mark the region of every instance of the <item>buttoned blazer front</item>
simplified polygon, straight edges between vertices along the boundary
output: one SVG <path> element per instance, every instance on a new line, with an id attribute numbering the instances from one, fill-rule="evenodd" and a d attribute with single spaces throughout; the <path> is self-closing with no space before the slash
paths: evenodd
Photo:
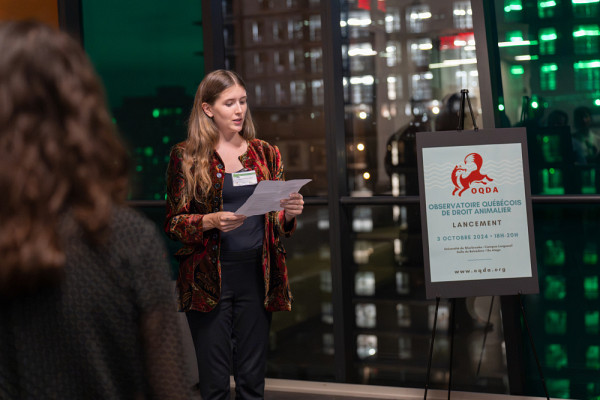
<path id="1" fill-rule="evenodd" d="M 225 173 L 224 164 L 215 150 L 210 165 L 211 187 L 208 193 L 203 194 L 201 203 L 192 199 L 179 206 L 180 201 L 186 182 L 182 169 L 183 141 L 172 148 L 167 173 L 167 197 L 165 231 L 169 237 L 185 245 L 175 253 L 180 265 L 177 283 L 179 311 L 188 311 L 193 310 L 207 312 L 213 309 L 219 300 L 221 291 L 220 234 L 219 229 L 211 229 L 203 232 L 203 219 L 205 215 L 223 210 L 222 190 Z M 264 307 L 269 311 L 278 311 L 291 310 L 292 297 L 289 286 L 285 256 L 286 252 L 280 238 L 290 236 L 296 228 L 296 218 L 286 224 L 283 210 L 266 213 L 263 243 L 262 261 L 265 289 Z M 265 141 L 257 139 L 248 140 L 248 150 L 238 158 L 244 168 L 255 171 L 259 182 L 263 180 L 284 180 L 283 166 L 279 150 Z"/>

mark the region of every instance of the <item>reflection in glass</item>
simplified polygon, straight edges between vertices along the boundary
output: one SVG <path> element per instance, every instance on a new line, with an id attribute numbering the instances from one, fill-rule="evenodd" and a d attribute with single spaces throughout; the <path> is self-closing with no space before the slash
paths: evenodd
<path id="1" fill-rule="evenodd" d="M 400 337 L 398 340 L 398 357 L 401 359 L 408 359 L 412 358 L 412 339 L 409 337 Z"/>
<path id="2" fill-rule="evenodd" d="M 370 296 L 375 294 L 375 276 L 373 272 L 367 271 L 357 272 L 355 275 L 355 294 L 361 296 Z"/>
<path id="3" fill-rule="evenodd" d="M 356 370 L 363 383 L 400 386 L 418 386 L 426 377 L 422 366 L 427 364 L 429 337 L 425 332 L 430 332 L 433 326 L 435 306 L 433 301 L 424 300 L 424 276 L 419 204 L 401 204 L 397 205 L 349 207 L 349 215 L 359 219 L 369 216 L 369 230 L 352 230 L 350 245 L 354 255 L 352 264 L 344 266 L 354 278 L 354 308 L 356 324 L 355 335 L 363 335 L 357 345 Z M 489 301 L 484 301 L 483 310 L 473 302 L 462 302 L 456 314 L 457 328 L 457 348 L 465 349 L 464 362 L 455 364 L 456 385 L 472 385 L 472 375 L 477 367 L 482 346 L 485 323 L 489 310 Z M 483 361 L 482 373 L 488 386 L 477 384 L 477 390 L 505 392 L 506 388 L 506 369 L 499 301 L 491 312 L 492 327 L 488 329 L 484 352 L 489 355 Z M 436 357 L 446 360 L 449 355 L 449 303 L 443 300 L 438 311 L 437 330 L 435 343 Z M 368 342 L 365 330 L 378 341 L 374 342 Z M 445 381 L 443 372 L 438 380 L 431 380 L 443 385 Z M 374 352 L 377 358 L 369 357 L 369 349 Z"/>
<path id="4" fill-rule="evenodd" d="M 440 304 L 438 309 L 436 329 L 443 331 L 448 330 L 449 324 L 450 313 L 449 312 L 449 306 L 447 305 Z M 435 309 L 435 305 L 429 305 L 428 310 L 428 328 L 433 331 L 434 322 L 436 319 Z"/>
<path id="5" fill-rule="evenodd" d="M 418 194 L 415 148 L 415 134 L 420 131 L 455 130 L 458 125 L 457 111 L 450 99 L 450 95 L 460 93 L 460 89 L 468 89 L 479 126 L 481 127 L 479 89 L 470 1 L 434 1 L 390 0 L 382 7 L 372 7 L 360 2 L 343 1 L 341 23 L 343 39 L 342 54 L 344 65 L 348 66 L 344 73 L 343 82 L 345 99 L 348 182 L 352 196 L 369 196 L 379 194 L 389 194 L 397 196 Z M 358 144 L 364 144 L 363 150 L 356 149 Z"/>
<path id="6" fill-rule="evenodd" d="M 404 328 L 412 326 L 411 325 L 411 315 L 410 308 L 408 305 L 402 304 L 398 304 L 396 305 L 397 315 L 397 323 L 399 327 L 404 327 Z"/>
<path id="7" fill-rule="evenodd" d="M 258 127 L 257 136 L 279 147 L 287 179 L 311 178 L 312 182 L 303 189 L 305 195 L 327 195 L 327 185 L 325 146 L 325 125 L 323 111 L 324 98 L 321 14 L 321 6 L 318 2 L 280 1 L 241 1 L 223 0 L 224 24 L 227 39 L 225 49 L 225 67 L 237 71 L 244 79 L 248 88 L 248 101 L 253 119 Z"/>
<path id="8" fill-rule="evenodd" d="M 373 335 L 358 334 L 357 337 L 357 355 L 359 359 L 366 359 L 370 357 L 375 357 L 377 353 L 377 336 Z"/>
<path id="9" fill-rule="evenodd" d="M 600 133 L 600 110 L 596 104 L 600 104 L 600 29 L 597 19 L 600 1 L 572 0 L 523 0 L 518 7 L 512 1 L 494 0 L 498 17 L 497 28 L 500 59 L 498 66 L 501 70 L 503 98 L 497 100 L 502 112 L 502 126 L 522 126 L 527 128 L 532 186 L 532 193 L 546 195 L 579 194 L 595 194 L 600 192 L 596 171 L 600 157 L 598 138 Z M 561 159 L 550 162 L 536 155 L 547 150 L 549 137 L 555 139 L 561 154 Z M 544 129 L 561 126 L 565 129 L 560 134 L 556 131 L 544 136 Z M 582 121 L 577 109 L 587 108 L 589 118 Z M 534 5 L 537 9 L 536 13 L 526 12 Z"/>
<path id="10" fill-rule="evenodd" d="M 377 313 L 375 304 L 370 303 L 366 304 L 360 304 L 360 303 L 355 306 L 355 318 L 356 326 L 360 328 L 374 328 L 376 325 Z"/>

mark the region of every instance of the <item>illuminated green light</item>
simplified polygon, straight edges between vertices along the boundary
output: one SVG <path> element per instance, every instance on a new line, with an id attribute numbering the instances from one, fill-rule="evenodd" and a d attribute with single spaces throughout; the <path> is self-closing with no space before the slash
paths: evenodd
<path id="1" fill-rule="evenodd" d="M 144 148 L 144 155 L 148 157 L 151 157 L 153 154 L 153 148 L 148 146 Z"/>
<path id="2" fill-rule="evenodd" d="M 550 174 L 554 174 L 556 172 L 554 168 L 549 168 L 549 172 Z"/>
<path id="3" fill-rule="evenodd" d="M 510 69 L 510 73 L 514 75 L 523 75 L 525 71 L 524 70 L 523 66 L 517 65 L 516 66 L 512 66 Z"/>
<path id="4" fill-rule="evenodd" d="M 595 345 L 593 346 L 589 346 L 586 352 L 586 367 L 590 369 L 600 369 L 600 346 Z"/>
<path id="5" fill-rule="evenodd" d="M 539 106 L 539 105 L 537 101 L 533 101 L 531 104 L 531 106 L 533 109 L 537 109 Z M 552 171 L 551 173 L 553 173 Z"/>
<path id="6" fill-rule="evenodd" d="M 541 66 L 541 70 L 543 73 L 547 73 L 559 70 L 557 64 L 551 63 L 553 64 L 544 64 Z"/>
<path id="7" fill-rule="evenodd" d="M 557 5 L 556 2 L 557 1 L 551 0 L 547 1 L 540 1 L 539 3 L 539 7 L 542 8 L 547 8 L 554 7 Z"/>
<path id="8" fill-rule="evenodd" d="M 574 64 L 574 69 L 585 69 L 596 68 L 600 68 L 600 60 L 591 60 L 587 61 L 580 61 Z"/>
<path id="9" fill-rule="evenodd" d="M 600 106 L 600 99 L 595 99 L 594 103 L 596 106 Z"/>
<path id="10" fill-rule="evenodd" d="M 544 136 L 543 139 L 542 139 L 544 143 L 549 143 L 549 138 L 548 136 Z"/>
<path id="11" fill-rule="evenodd" d="M 167 195 L 165 192 L 164 199 L 167 200 Z"/>
<path id="12" fill-rule="evenodd" d="M 585 26 L 579 26 L 576 31 L 573 31 L 573 37 L 597 36 L 599 36 L 600 35 L 600 31 L 597 25 L 587 25 Z"/>
<path id="13" fill-rule="evenodd" d="M 170 139 L 170 137 L 168 136 L 163 136 L 162 141 L 165 144 L 169 143 Z"/>
<path id="14" fill-rule="evenodd" d="M 518 31 L 511 31 L 506 33 L 506 39 L 511 42 L 522 42 L 524 41 L 522 32 L 517 30 Z"/>
<path id="15" fill-rule="evenodd" d="M 545 329 L 546 333 L 551 334 L 565 334 L 567 326 L 567 313 L 564 311 L 557 311 L 551 310 L 546 312 L 545 321 Z"/>
<path id="16" fill-rule="evenodd" d="M 509 5 L 511 6 L 506 6 L 504 9 L 505 12 L 508 13 L 514 11 L 520 11 L 522 10 L 522 6 L 520 5 Z"/>
<path id="17" fill-rule="evenodd" d="M 545 32 L 540 35 L 540 40 L 543 41 L 552 41 L 557 39 L 557 35 L 554 31 L 553 29 L 549 29 L 547 30 L 542 31 Z"/>
<path id="18" fill-rule="evenodd" d="M 600 1 L 600 0 L 572 0 L 572 4 L 588 4 L 599 3 Z"/>
<path id="19" fill-rule="evenodd" d="M 598 279 L 597 275 L 592 277 L 585 277 L 584 280 L 584 293 L 586 298 L 591 299 L 597 299 L 599 294 L 599 286 Z"/>
<path id="20" fill-rule="evenodd" d="M 566 284 L 564 278 L 556 276 L 547 276 L 546 279 L 545 291 L 544 292 L 544 297 L 549 300 L 563 300 L 566 296 Z M 558 265 L 562 264 L 558 260 L 547 260 L 553 262 L 547 264 Z M 560 252 L 554 256 L 558 258 L 562 257 L 562 254 Z"/>
<path id="21" fill-rule="evenodd" d="M 501 104 L 499 104 L 498 107 L 499 111 L 503 111 L 505 110 L 505 106 Z"/>
<path id="22" fill-rule="evenodd" d="M 144 168 L 140 165 L 138 165 L 137 167 L 136 165 L 136 170 L 137 172 L 141 172 L 143 169 Z"/>
<path id="23" fill-rule="evenodd" d="M 597 334 L 600 329 L 600 312 L 596 311 L 590 311 L 585 313 L 584 318 L 585 332 L 589 334 Z"/>
<path id="24" fill-rule="evenodd" d="M 158 118 L 160 115 L 160 109 L 155 109 L 152 111 L 152 115 L 154 118 Z"/>
<path id="25" fill-rule="evenodd" d="M 180 114 L 182 113 L 182 109 L 178 107 L 178 108 L 175 109 L 175 113 L 179 115 Z"/>
<path id="26" fill-rule="evenodd" d="M 568 361 L 567 354 L 566 350 L 564 346 L 560 344 L 547 344 L 545 355 L 546 365 L 551 368 L 558 369 L 568 366 Z"/>

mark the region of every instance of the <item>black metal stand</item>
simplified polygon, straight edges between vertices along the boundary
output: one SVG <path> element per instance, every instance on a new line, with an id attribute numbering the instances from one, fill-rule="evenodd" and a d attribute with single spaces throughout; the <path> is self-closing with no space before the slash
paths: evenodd
<path id="1" fill-rule="evenodd" d="M 482 343 L 482 346 L 479 359 L 476 375 L 478 377 L 480 373 L 481 365 L 486 343 L 488 333 L 490 330 L 490 323 L 492 311 L 493 310 L 494 298 L 496 296 L 492 296 L 491 298 L 489 311 L 486 323 L 484 330 L 484 335 Z"/>
<path id="2" fill-rule="evenodd" d="M 450 302 L 450 318 L 449 322 L 450 336 L 450 350 L 449 369 L 448 392 L 448 400 L 450 400 L 452 385 L 453 358 L 454 346 L 455 322 L 455 315 L 456 299 L 451 297 Z"/>
<path id="3" fill-rule="evenodd" d="M 468 95 L 468 89 L 461 89 L 461 98 L 460 107 L 459 120 L 459 124 L 457 128 L 458 131 L 464 130 L 465 105 L 465 100 L 467 101 L 472 121 L 473 121 L 474 130 L 478 132 L 478 127 L 476 123 L 469 96 Z"/>
<path id="4" fill-rule="evenodd" d="M 431 367 L 433 354 L 435 335 L 436 335 L 437 319 L 440 300 L 440 297 L 436 297 L 436 303 L 434 319 L 433 327 L 428 360 L 427 372 L 426 379 L 424 395 L 424 400 L 426 400 L 429 386 Z"/>
<path id="5" fill-rule="evenodd" d="M 543 386 L 546 397 L 547 400 L 550 400 L 546 384 L 539 359 L 536 351 L 533 339 L 524 310 L 521 293 L 519 291 L 518 295 L 521 311 L 524 323 L 532 349 L 533 353 L 537 366 L 538 370 Z"/>

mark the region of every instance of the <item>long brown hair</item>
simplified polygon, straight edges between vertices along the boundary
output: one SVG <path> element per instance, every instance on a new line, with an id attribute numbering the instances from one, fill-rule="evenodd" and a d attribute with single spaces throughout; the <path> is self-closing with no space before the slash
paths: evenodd
<path id="1" fill-rule="evenodd" d="M 7 294 L 37 287 L 47 279 L 60 276 L 65 262 L 65 256 L 58 228 L 65 215 L 70 214 L 92 242 L 99 242 L 106 232 L 113 204 L 122 201 L 126 192 L 128 169 L 127 153 L 115 132 L 111 117 L 107 111 L 103 88 L 90 62 L 80 45 L 67 35 L 39 22 L 29 21 L 0 22 L 0 151 L 0 275 L 0 294 Z"/>
<path id="2" fill-rule="evenodd" d="M 246 90 L 246 85 L 240 76 L 236 72 L 225 70 L 215 70 L 207 75 L 198 86 L 188 125 L 188 136 L 184 146 L 182 168 L 186 183 L 186 187 L 181 199 L 180 206 L 191 199 L 202 202 L 202 197 L 207 193 L 211 185 L 211 180 L 209 169 L 211 159 L 219 138 L 219 131 L 213 120 L 204 113 L 202 106 L 203 102 L 213 106 L 223 91 L 237 84 Z M 249 140 L 255 138 L 255 128 L 249 108 L 247 108 L 242 129 L 240 133 L 244 139 Z"/>

